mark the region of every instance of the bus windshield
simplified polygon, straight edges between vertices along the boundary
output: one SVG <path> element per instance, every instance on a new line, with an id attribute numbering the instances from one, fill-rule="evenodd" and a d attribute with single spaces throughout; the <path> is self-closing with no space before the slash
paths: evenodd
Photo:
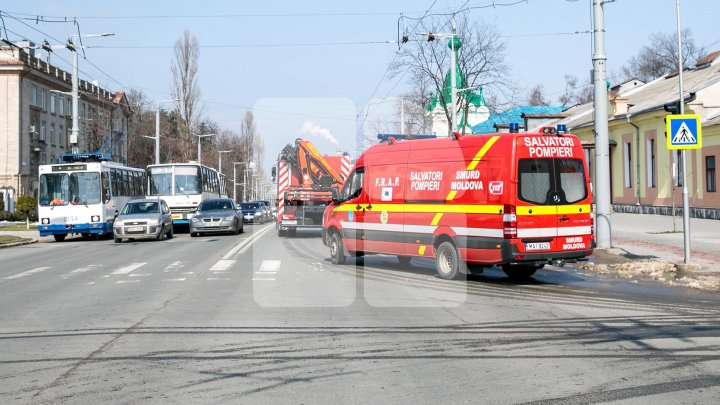
<path id="1" fill-rule="evenodd" d="M 79 172 L 75 173 L 62 173 L 44 174 L 40 176 L 40 194 L 39 203 L 44 206 L 57 205 L 80 204 L 97 204 L 101 202 L 100 183 L 100 175 L 96 172 Z"/>
<path id="2" fill-rule="evenodd" d="M 150 180 L 150 195 L 155 196 L 160 196 L 190 194 L 201 194 L 201 186 L 198 166 L 175 166 L 173 167 L 152 167 L 149 174 Z M 174 177 L 174 190 L 173 187 L 173 175 Z"/>

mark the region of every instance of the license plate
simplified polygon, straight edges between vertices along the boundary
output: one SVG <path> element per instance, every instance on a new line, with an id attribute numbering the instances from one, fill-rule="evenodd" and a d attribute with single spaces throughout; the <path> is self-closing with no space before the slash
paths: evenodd
<path id="1" fill-rule="evenodd" d="M 297 225 L 297 220 L 283 220 L 282 223 L 284 225 Z"/>
<path id="2" fill-rule="evenodd" d="M 182 219 L 182 215 L 180 214 L 173 214 L 172 217 L 174 219 Z"/>
<path id="3" fill-rule="evenodd" d="M 535 242 L 531 243 L 526 243 L 525 246 L 526 251 L 543 250 L 550 250 L 550 243 L 548 242 Z"/>
<path id="4" fill-rule="evenodd" d="M 145 229 L 142 227 L 136 226 L 138 227 L 129 227 L 127 228 L 127 232 L 141 232 Z"/>

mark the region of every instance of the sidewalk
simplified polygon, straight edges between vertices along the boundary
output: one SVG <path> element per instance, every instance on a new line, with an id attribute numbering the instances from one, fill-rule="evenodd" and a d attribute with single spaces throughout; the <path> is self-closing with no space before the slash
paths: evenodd
<path id="1" fill-rule="evenodd" d="M 720 220 L 690 218 L 690 260 L 685 264 L 683 224 L 682 217 L 674 217 L 660 215 L 612 213 L 610 219 L 612 249 L 596 249 L 589 258 L 589 262 L 580 266 L 582 269 L 600 273 L 614 274 L 628 278 L 651 278 L 667 284 L 684 286 L 702 290 L 716 292 L 720 291 Z"/>

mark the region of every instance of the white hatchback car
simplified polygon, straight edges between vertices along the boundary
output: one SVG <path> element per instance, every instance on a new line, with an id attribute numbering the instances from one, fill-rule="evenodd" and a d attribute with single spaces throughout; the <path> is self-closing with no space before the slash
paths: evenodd
<path id="1" fill-rule="evenodd" d="M 127 202 L 116 217 L 113 226 L 114 241 L 121 244 L 124 238 L 131 239 L 152 239 L 161 240 L 165 238 L 169 239 L 173 239 L 173 230 L 172 219 L 168 205 L 164 200 L 158 199 L 138 199 Z"/>

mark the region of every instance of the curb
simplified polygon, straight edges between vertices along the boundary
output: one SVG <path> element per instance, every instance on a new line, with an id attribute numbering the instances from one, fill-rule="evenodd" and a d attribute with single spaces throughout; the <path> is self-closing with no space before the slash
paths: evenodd
<path id="1" fill-rule="evenodd" d="M 39 241 L 34 239 L 33 239 L 25 241 L 17 242 L 16 242 L 5 244 L 0 244 L 0 249 L 4 248 L 8 248 L 10 247 L 26 245 L 36 243 Z"/>

